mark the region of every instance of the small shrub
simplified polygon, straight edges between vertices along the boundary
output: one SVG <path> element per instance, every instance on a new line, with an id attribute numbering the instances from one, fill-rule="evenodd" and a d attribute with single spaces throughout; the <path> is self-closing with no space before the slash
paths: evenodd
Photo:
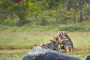
<path id="1" fill-rule="evenodd" d="M 62 25 L 58 27 L 58 30 L 71 31 L 89 31 L 90 29 L 90 27 L 80 23 L 75 23 L 77 24 L 67 25 Z"/>

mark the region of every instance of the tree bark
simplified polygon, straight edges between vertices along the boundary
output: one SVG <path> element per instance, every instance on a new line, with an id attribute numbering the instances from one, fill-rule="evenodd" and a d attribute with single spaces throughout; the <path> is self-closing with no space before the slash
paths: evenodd
<path id="1" fill-rule="evenodd" d="M 79 16 L 80 14 L 79 18 L 79 22 L 83 22 L 83 18 L 82 11 L 82 4 L 81 0 L 79 0 Z"/>
<path id="2" fill-rule="evenodd" d="M 55 1 L 56 0 L 52 0 L 53 4 L 53 8 L 55 9 L 56 8 Z"/>
<path id="3" fill-rule="evenodd" d="M 76 18 L 75 14 L 76 16 L 77 4 L 77 0 L 74 0 L 74 12 L 73 17 L 74 15 L 74 21 L 77 22 Z"/>

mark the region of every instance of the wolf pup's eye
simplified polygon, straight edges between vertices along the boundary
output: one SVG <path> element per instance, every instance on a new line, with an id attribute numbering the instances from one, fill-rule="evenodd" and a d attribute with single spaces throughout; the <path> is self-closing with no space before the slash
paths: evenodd
<path id="1" fill-rule="evenodd" d="M 63 35 L 62 33 L 61 35 Z"/>
<path id="2" fill-rule="evenodd" d="M 61 35 L 62 34 L 59 34 L 59 38 Z"/>

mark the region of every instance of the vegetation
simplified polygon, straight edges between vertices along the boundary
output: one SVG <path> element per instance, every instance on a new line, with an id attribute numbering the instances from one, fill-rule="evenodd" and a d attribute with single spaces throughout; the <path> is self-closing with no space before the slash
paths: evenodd
<path id="1" fill-rule="evenodd" d="M 39 43 L 48 43 L 51 38 L 52 40 L 54 35 L 55 36 L 57 35 L 56 31 L 69 31 L 69 35 L 74 43 L 74 44 L 75 47 L 74 52 L 71 52 L 66 55 L 72 55 L 81 58 L 82 60 L 86 60 L 85 59 L 89 52 L 90 54 L 90 47 L 89 49 L 90 43 L 90 9 L 90 0 L 0 0 L 0 60 L 22 60 L 23 56 L 27 53 L 32 49 L 34 48 L 34 44 Z M 59 52 L 61 52 L 65 54 L 63 50 Z"/>
<path id="2" fill-rule="evenodd" d="M 0 59 L 3 60 L 12 60 L 10 59 L 17 60 L 15 59 L 20 60 L 21 60 L 23 56 L 27 53 L 32 49 L 35 48 L 34 45 L 34 44 L 49 43 L 49 40 L 54 38 L 52 37 L 57 35 L 57 32 L 51 31 L 47 32 L 49 31 L 45 32 L 37 32 L 33 31 L 35 32 L 0 32 Z M 85 59 L 88 54 L 89 52 L 90 54 L 90 47 L 89 49 L 90 43 L 90 36 L 89 38 L 90 34 L 90 33 L 86 32 L 68 32 L 70 37 L 71 37 L 71 38 L 73 42 L 75 47 L 74 52 L 67 53 L 69 54 L 67 55 L 71 55 L 81 58 L 83 60 Z M 60 51 L 65 54 L 64 51 L 65 50 Z"/>
<path id="3" fill-rule="evenodd" d="M 27 24 L 33 25 L 31 24 L 40 25 L 49 25 L 53 24 L 51 25 L 67 24 L 81 22 L 86 21 L 90 21 L 90 17 L 89 19 L 90 13 L 89 15 L 90 9 L 90 1 L 88 0 L 76 0 L 78 1 L 74 0 L 51 0 L 45 1 L 47 0 L 33 0 L 35 1 L 31 0 L 1 0 L 0 3 L 0 25 L 4 25 L 15 26 L 15 25 L 17 26 L 21 26 Z"/>
<path id="4" fill-rule="evenodd" d="M 20 27 L 14 26 L 7 26 L 9 25 L 5 26 L 7 25 L 1 25 L 0 28 L 0 32 L 5 32 L 3 31 L 8 32 L 29 32 L 34 31 L 32 32 L 37 31 L 59 31 L 57 30 L 64 31 L 85 31 L 89 32 L 90 30 L 90 22 L 88 21 L 82 23 L 78 23 L 72 24 L 73 23 L 69 24 L 65 24 L 55 25 L 47 25 L 43 26 L 39 25 L 33 25 L 35 24 L 32 25 L 28 24 Z"/>

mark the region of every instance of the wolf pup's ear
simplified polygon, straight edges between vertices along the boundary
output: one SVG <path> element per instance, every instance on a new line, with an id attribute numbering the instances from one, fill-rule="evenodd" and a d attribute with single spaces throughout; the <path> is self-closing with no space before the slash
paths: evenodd
<path id="1" fill-rule="evenodd" d="M 45 44 L 41 44 L 44 46 L 45 46 Z"/>
<path id="2" fill-rule="evenodd" d="M 67 31 L 63 31 L 63 33 L 69 33 Z"/>
<path id="3" fill-rule="evenodd" d="M 50 40 L 51 42 L 53 41 L 51 40 Z"/>
<path id="4" fill-rule="evenodd" d="M 68 34 L 68 32 L 66 31 L 64 32 Z"/>
<path id="5" fill-rule="evenodd" d="M 62 31 L 58 31 L 58 34 L 62 33 L 60 32 Z"/>
<path id="6" fill-rule="evenodd" d="M 33 45 L 36 46 L 37 46 L 37 44 Z"/>
<path id="7" fill-rule="evenodd" d="M 63 35 L 67 35 L 69 33 L 66 31 L 62 31 L 63 33 Z"/>

